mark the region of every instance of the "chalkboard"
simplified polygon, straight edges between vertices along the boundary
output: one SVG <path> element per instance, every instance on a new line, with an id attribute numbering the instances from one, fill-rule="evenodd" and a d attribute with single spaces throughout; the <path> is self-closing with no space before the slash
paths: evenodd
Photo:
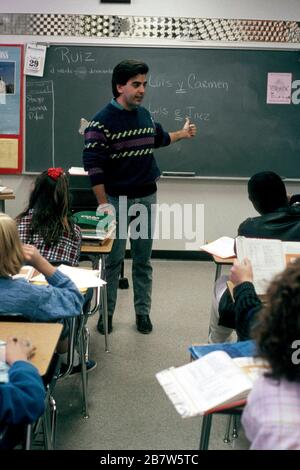
<path id="1" fill-rule="evenodd" d="M 123 59 L 130 58 L 142 60 L 149 64 L 148 85 L 144 105 L 161 125 L 170 132 L 181 128 L 187 115 L 198 126 L 198 133 L 196 138 L 179 142 L 166 148 L 160 149 L 155 154 L 161 170 L 195 172 L 196 176 L 219 177 L 247 177 L 258 171 L 270 169 L 286 177 L 300 178 L 300 53 L 295 50 L 204 49 L 194 48 L 83 46 L 53 45 L 47 48 L 45 71 L 43 78 L 27 76 L 26 88 L 26 171 L 41 171 L 50 166 L 82 166 L 83 137 L 78 133 L 80 117 L 89 119 L 112 99 L 111 76 L 113 67 Z M 288 104 L 267 104 L 268 73 L 291 74 L 289 81 L 292 82 L 292 101 Z M 284 94 L 285 84 L 278 75 L 272 88 L 275 98 Z"/>

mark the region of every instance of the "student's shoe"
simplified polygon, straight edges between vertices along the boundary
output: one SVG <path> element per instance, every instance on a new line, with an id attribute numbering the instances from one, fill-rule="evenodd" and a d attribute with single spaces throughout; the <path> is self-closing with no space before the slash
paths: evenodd
<path id="1" fill-rule="evenodd" d="M 93 370 L 97 367 L 97 362 L 93 360 L 88 360 L 86 363 L 86 368 L 87 372 L 91 372 Z M 71 376 L 81 372 L 81 364 L 77 364 L 79 365 L 74 366 L 72 370 L 69 375 Z M 68 366 L 66 365 L 68 364 L 62 364 L 61 366 L 61 370 L 60 370 L 62 374 L 66 372 Z"/>
<path id="2" fill-rule="evenodd" d="M 153 328 L 149 315 L 136 315 L 136 322 L 137 330 L 141 333 L 145 334 L 149 334 L 152 330 Z"/>
<path id="3" fill-rule="evenodd" d="M 100 334 L 104 335 L 105 333 L 104 324 L 103 315 L 100 315 L 97 325 L 97 328 Z M 108 334 L 110 334 L 111 333 L 113 328 L 112 325 L 112 315 L 109 315 L 108 318 Z"/>

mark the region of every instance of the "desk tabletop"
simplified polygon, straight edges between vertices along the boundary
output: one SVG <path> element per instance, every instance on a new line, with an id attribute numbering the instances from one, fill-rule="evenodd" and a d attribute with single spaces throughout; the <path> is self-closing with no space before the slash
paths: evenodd
<path id="1" fill-rule="evenodd" d="M 15 195 L 13 193 L 9 193 L 5 194 L 6 193 L 0 193 L 0 200 L 10 200 L 15 199 Z"/>
<path id="2" fill-rule="evenodd" d="M 226 264 L 230 265 L 233 264 L 236 257 L 226 258 L 222 258 L 215 255 L 212 255 L 213 259 L 216 264 Z"/>
<path id="3" fill-rule="evenodd" d="M 82 242 L 81 249 L 81 253 L 86 253 L 105 254 L 110 253 L 113 243 L 114 239 L 113 238 L 109 238 L 106 240 L 101 244 L 96 245 L 90 243 L 86 240 Z"/>
<path id="4" fill-rule="evenodd" d="M 45 375 L 46 373 L 52 358 L 63 327 L 62 324 L 56 323 L 45 323 L 1 322 L 0 320 L 0 339 L 5 341 L 10 336 L 12 336 L 28 338 L 36 348 L 35 354 L 30 362 L 35 366 L 36 366 L 41 376 Z"/>

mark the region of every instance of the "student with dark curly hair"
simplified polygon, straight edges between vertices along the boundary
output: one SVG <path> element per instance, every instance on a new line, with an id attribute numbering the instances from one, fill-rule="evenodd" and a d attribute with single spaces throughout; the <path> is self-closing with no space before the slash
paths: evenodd
<path id="1" fill-rule="evenodd" d="M 258 354 L 270 363 L 270 372 L 259 378 L 255 383 L 253 388 L 248 397 L 247 403 L 242 418 L 242 422 L 247 436 L 251 443 L 251 449 L 263 449 L 267 450 L 276 449 L 300 449 L 300 259 L 286 267 L 284 272 L 277 276 L 270 285 L 267 294 L 266 306 L 261 310 L 259 321 L 254 331 L 254 337 L 257 343 Z"/>

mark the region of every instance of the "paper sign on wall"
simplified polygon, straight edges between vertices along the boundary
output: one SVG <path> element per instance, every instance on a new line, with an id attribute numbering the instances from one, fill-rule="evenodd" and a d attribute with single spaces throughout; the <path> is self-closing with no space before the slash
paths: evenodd
<path id="1" fill-rule="evenodd" d="M 267 84 L 267 104 L 291 104 L 292 77 L 292 73 L 268 73 Z"/>
<path id="2" fill-rule="evenodd" d="M 26 48 L 25 60 L 24 67 L 24 74 L 42 77 L 44 73 L 44 69 L 46 53 L 46 46 L 44 45 L 28 44 Z"/>

